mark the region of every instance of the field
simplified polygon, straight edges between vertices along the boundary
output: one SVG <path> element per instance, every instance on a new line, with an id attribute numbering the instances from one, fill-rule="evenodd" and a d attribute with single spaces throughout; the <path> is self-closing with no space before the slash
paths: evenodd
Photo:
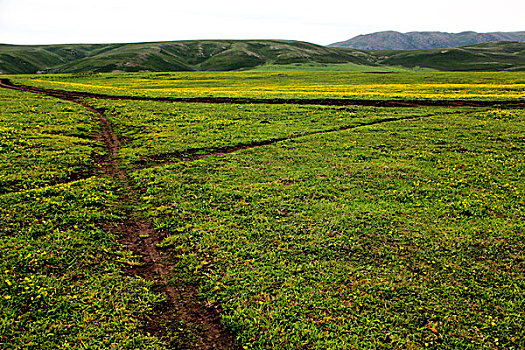
<path id="1" fill-rule="evenodd" d="M 259 349 L 458 349 L 521 349 L 525 347 L 525 109 L 525 73 L 469 73 L 399 72 L 384 74 L 357 72 L 249 72 L 225 73 L 155 73 L 29 76 L 8 76 L 13 83 L 36 87 L 38 93 L 0 89 L 2 108 L 0 207 L 1 217 L 0 348 L 69 349 L 147 348 L 204 349 L 220 348 Z M 408 103 L 403 107 L 364 105 L 331 105 L 329 99 L 395 100 Z M 185 102 L 154 98 L 209 97 L 244 98 L 244 103 Z M 277 98 L 326 99 L 324 104 L 275 103 Z M 47 89 L 95 93 L 123 97 L 118 99 L 53 91 Z M 446 100 L 466 103 L 447 106 Z M 147 97 L 135 101 L 125 96 Z"/>
<path id="2" fill-rule="evenodd" d="M 377 99 L 411 99 L 452 100 L 456 99 L 481 100 L 523 100 L 525 96 L 525 73 L 497 73 L 391 72 L 362 72 L 350 73 L 325 71 L 314 73 L 301 71 L 269 72 L 247 71 L 243 72 L 214 72 L 106 74 L 50 75 L 18 76 L 13 81 L 46 88 L 106 94 L 115 96 L 170 97 L 230 97 L 271 99 L 276 98 L 300 98 L 305 99 L 322 98 Z"/>

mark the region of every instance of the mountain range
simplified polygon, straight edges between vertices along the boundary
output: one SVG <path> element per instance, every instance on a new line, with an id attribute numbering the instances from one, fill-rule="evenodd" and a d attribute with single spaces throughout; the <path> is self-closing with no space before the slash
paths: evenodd
<path id="1" fill-rule="evenodd" d="M 360 35 L 345 41 L 339 42 L 329 45 L 331 47 L 350 48 L 364 50 L 411 50 L 432 49 L 447 48 L 465 46 L 488 42 L 499 41 L 525 41 L 525 31 L 515 32 L 502 32 L 480 33 L 469 31 L 458 33 L 434 32 L 414 32 L 402 33 L 394 31 L 384 31 L 364 35 Z"/>

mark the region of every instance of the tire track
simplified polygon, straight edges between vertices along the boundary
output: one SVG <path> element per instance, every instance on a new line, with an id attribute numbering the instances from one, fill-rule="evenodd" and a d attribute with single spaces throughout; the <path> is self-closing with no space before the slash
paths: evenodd
<path id="1" fill-rule="evenodd" d="M 219 310 L 203 306 L 198 299 L 198 286 L 189 284 L 174 287 L 169 284 L 169 275 L 174 266 L 164 258 L 157 246 L 164 238 L 161 233 L 155 231 L 149 222 L 142 218 L 140 213 L 131 209 L 138 205 L 138 191 L 134 189 L 130 176 L 120 165 L 118 157 L 121 143 L 110 122 L 105 116 L 105 109 L 92 107 L 81 100 L 86 97 L 105 98 L 92 95 L 80 94 L 57 90 L 51 90 L 14 85 L 1 79 L 0 87 L 34 93 L 43 94 L 79 104 L 89 110 L 96 116 L 101 128 L 96 140 L 104 143 L 107 155 L 97 157 L 96 161 L 99 165 L 101 174 L 115 179 L 124 191 L 121 201 L 127 209 L 126 213 L 128 218 L 125 222 L 108 225 L 106 228 L 121 237 L 121 242 L 135 254 L 141 257 L 141 265 L 130 268 L 127 273 L 155 282 L 159 292 L 166 296 L 166 300 L 159 311 L 151 315 L 145 326 L 145 330 L 165 339 L 181 324 L 191 325 L 194 331 L 191 335 L 192 344 L 182 343 L 173 338 L 175 347 L 185 349 L 233 349 L 235 345 L 233 336 L 222 326 Z M 203 159 L 212 156 L 218 156 L 298 138 L 347 130 L 391 122 L 430 117 L 438 114 L 429 114 L 398 118 L 387 118 L 326 130 L 322 130 L 309 133 L 214 149 L 196 149 L 186 152 L 166 153 L 150 159 L 154 165 L 166 164 Z M 152 164 L 146 162 L 145 164 L 135 164 L 140 168 L 146 168 Z M 412 105 L 397 105 L 397 107 L 415 107 Z M 239 103 L 237 102 L 210 102 L 214 103 Z M 439 114 L 453 114 L 458 112 L 448 112 Z M 205 102 L 203 101 L 186 101 L 175 102 Z M 198 154 L 203 151 L 210 151 L 205 154 Z"/>
<path id="2" fill-rule="evenodd" d="M 309 105 L 344 106 L 352 106 L 399 107 L 487 107 L 495 106 L 514 107 L 525 108 L 525 100 L 493 100 L 483 101 L 461 100 L 430 100 L 426 99 L 416 100 L 375 100 L 353 99 L 333 99 L 329 98 L 319 99 L 290 98 L 292 99 L 278 98 L 267 99 L 253 98 L 206 97 L 180 98 L 158 97 L 124 96 L 112 95 L 86 92 L 80 92 L 41 88 L 22 85 L 20 84 L 16 85 L 8 79 L 0 79 L 0 86 L 26 91 L 45 94 L 61 98 L 60 96 L 65 96 L 78 99 L 83 98 L 91 98 L 113 100 L 159 101 L 164 102 L 197 103 L 230 104 L 286 104 Z"/>
<path id="3" fill-rule="evenodd" d="M 432 117 L 432 116 L 454 114 L 458 112 L 446 112 L 446 113 L 422 115 L 397 118 L 387 118 L 365 122 L 353 125 L 349 125 L 326 130 L 321 130 L 309 133 L 300 134 L 291 136 L 260 141 L 232 146 L 221 147 L 212 149 L 208 148 L 197 148 L 184 151 L 164 153 L 156 155 L 150 156 L 147 161 L 141 161 L 132 163 L 139 169 L 145 169 L 151 167 L 178 163 L 183 162 L 189 162 L 207 158 L 213 156 L 220 156 L 229 154 L 244 150 L 251 149 L 263 146 L 275 144 L 282 141 L 292 140 L 315 135 L 324 134 L 350 130 L 362 127 L 371 126 L 391 122 L 410 120 Z M 203 154 L 203 152 L 208 152 Z"/>
<path id="4" fill-rule="evenodd" d="M 144 330 L 170 342 L 178 349 L 234 349 L 234 338 L 222 325 L 219 309 L 205 307 L 198 300 L 198 285 L 188 284 L 172 287 L 169 282 L 169 275 L 174 265 L 165 260 L 157 246 L 164 238 L 160 233 L 155 231 L 150 223 L 141 217 L 141 213 L 132 210 L 138 203 L 137 194 L 127 173 L 120 165 L 118 156 L 121 145 L 119 138 L 113 130 L 111 123 L 104 115 L 105 110 L 92 107 L 79 100 L 77 96 L 62 92 L 58 93 L 41 89 L 24 88 L 7 85 L 2 82 L 0 87 L 29 92 L 43 94 L 76 103 L 91 111 L 96 117 L 101 129 L 95 140 L 104 143 L 107 153 L 102 156 L 97 156 L 95 160 L 98 165 L 101 175 L 115 179 L 124 193 L 120 199 L 128 218 L 125 222 L 108 224 L 105 229 L 109 230 L 121 238 L 121 243 L 141 259 L 140 265 L 128 269 L 127 274 L 136 276 L 155 282 L 156 287 L 166 298 L 160 310 L 149 316 Z M 189 338 L 175 333 L 181 324 L 185 326 L 189 326 L 192 330 Z"/>

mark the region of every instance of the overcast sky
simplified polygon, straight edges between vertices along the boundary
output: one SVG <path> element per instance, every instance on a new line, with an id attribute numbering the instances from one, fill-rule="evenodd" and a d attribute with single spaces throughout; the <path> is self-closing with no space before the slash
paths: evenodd
<path id="1" fill-rule="evenodd" d="M 347 1 L 325 0 L 310 4 L 306 1 L 292 0 L 260 0 L 255 2 L 235 0 L 218 1 L 104 0 L 0 0 L 0 43 L 19 44 L 95 43 L 162 41 L 194 39 L 290 39 L 306 41 L 324 45 L 348 39 L 354 36 L 383 30 L 410 31 L 436 31 L 457 32 L 471 30 L 480 32 L 497 31 L 525 31 L 525 0 L 443 0 L 428 2 L 417 0 L 373 0 Z"/>

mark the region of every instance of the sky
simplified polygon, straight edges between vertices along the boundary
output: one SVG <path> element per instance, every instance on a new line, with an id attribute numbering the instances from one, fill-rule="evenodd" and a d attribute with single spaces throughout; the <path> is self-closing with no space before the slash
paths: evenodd
<path id="1" fill-rule="evenodd" d="M 458 32 L 471 30 L 480 32 L 503 31 L 525 31 L 525 0 L 443 0 L 428 2 L 417 0 L 372 0 L 348 1 L 324 0 L 310 3 L 306 1 L 267 0 L 254 2 L 235 0 L 218 1 L 106 0 L 0 0 L 0 43 L 17 44 L 102 43 L 142 42 L 205 39 L 285 39 L 306 41 L 324 45 L 349 39 L 357 35 L 386 30 L 407 31 L 433 31 Z"/>

